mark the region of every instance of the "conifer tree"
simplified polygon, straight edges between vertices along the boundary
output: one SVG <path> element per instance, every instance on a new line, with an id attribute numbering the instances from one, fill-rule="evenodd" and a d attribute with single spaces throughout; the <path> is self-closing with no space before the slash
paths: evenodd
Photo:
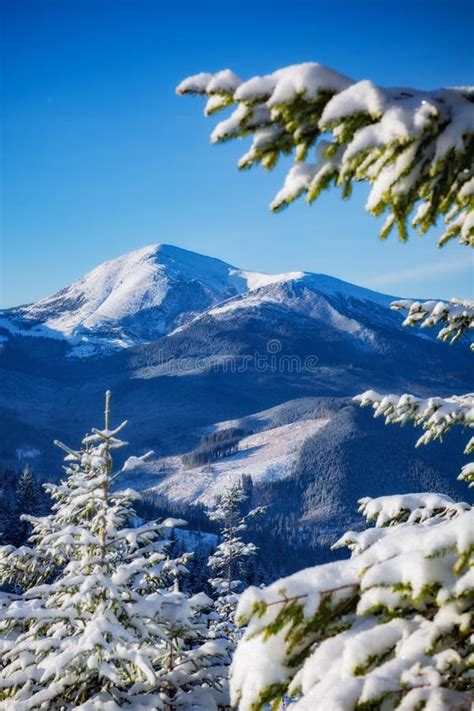
<path id="1" fill-rule="evenodd" d="M 213 554 L 209 557 L 208 565 L 217 575 L 208 581 L 216 594 L 216 609 L 219 619 L 213 626 L 215 630 L 234 641 L 241 636 L 236 629 L 234 617 L 236 607 L 243 585 L 239 577 L 247 559 L 255 555 L 257 551 L 255 544 L 243 540 L 242 535 L 248 528 L 248 522 L 255 518 L 263 512 L 263 507 L 258 507 L 244 514 L 242 509 L 248 500 L 248 495 L 241 486 L 236 485 L 228 488 L 217 498 L 215 508 L 209 512 L 209 518 L 220 526 L 220 542 Z"/>
<path id="2" fill-rule="evenodd" d="M 354 398 L 361 406 L 372 406 L 375 417 L 384 416 L 386 424 L 396 423 L 403 425 L 411 421 L 416 426 L 422 426 L 424 433 L 417 442 L 417 447 L 435 440 L 441 440 L 453 427 L 474 428 L 474 394 L 465 394 L 457 396 L 421 398 L 411 394 L 396 395 L 392 394 L 385 395 L 369 390 Z M 407 310 L 408 314 L 403 323 L 407 326 L 426 328 L 441 326 L 438 335 L 440 340 L 453 344 L 461 338 L 466 337 L 470 329 L 474 328 L 474 302 L 453 299 L 448 303 L 432 301 L 424 302 L 401 300 L 393 302 L 391 306 L 395 311 Z M 468 462 L 463 466 L 458 478 L 467 482 L 470 487 L 474 487 L 474 462 Z M 468 455 L 474 453 L 474 435 L 467 442 L 464 453 Z M 473 343 L 470 350 L 474 350 Z"/>
<path id="3" fill-rule="evenodd" d="M 40 515 L 43 511 L 44 506 L 43 493 L 39 483 L 33 474 L 29 466 L 30 465 L 26 465 L 20 476 L 16 490 L 16 508 L 19 519 L 18 526 L 18 537 L 15 543 L 17 544 L 25 542 L 30 529 L 30 525 L 24 516 L 33 515 Z"/>
<path id="4" fill-rule="evenodd" d="M 269 703 L 276 710 L 285 697 L 289 698 L 288 708 L 297 711 L 339 711 L 369 709 L 414 711 L 422 708 L 470 710 L 473 699 L 472 663 L 473 607 L 472 557 L 474 546 L 474 510 L 467 504 L 456 504 L 446 496 L 423 493 L 361 500 L 361 512 L 377 526 L 361 532 L 348 532 L 336 545 L 350 547 L 352 558 L 306 569 L 272 584 L 265 589 L 249 588 L 241 598 L 237 611 L 237 623 L 249 625 L 234 657 L 231 685 L 234 703 L 242 711 L 264 710 Z"/>
<path id="5" fill-rule="evenodd" d="M 349 546 L 352 558 L 304 570 L 263 589 L 249 588 L 240 599 L 236 621 L 248 627 L 234 657 L 231 685 L 233 702 L 242 711 L 276 710 L 286 697 L 294 711 L 319 711 L 453 709 L 469 711 L 474 703 L 473 665 L 474 511 L 470 503 L 456 503 L 443 494 L 423 493 L 360 500 L 361 511 L 376 527 L 346 534 L 335 546 Z M 243 169 L 259 163 L 272 169 L 281 154 L 295 154 L 295 161 L 271 207 L 278 211 L 304 193 L 309 204 L 334 183 L 349 198 L 353 181 L 366 181 L 372 185 L 366 208 L 374 215 L 388 214 L 380 236 L 386 238 L 395 225 L 402 240 L 408 237 L 408 221 L 423 234 L 442 216 L 447 226 L 439 240 L 440 247 L 455 238 L 463 245 L 474 246 L 474 87 L 463 87 L 430 91 L 382 88 L 369 81 L 355 81 L 317 63 L 291 66 L 244 82 L 228 69 L 217 74 L 203 73 L 182 81 L 177 92 L 207 95 L 206 115 L 237 104 L 230 117 L 218 124 L 211 137 L 214 143 L 252 134 L 254 143 L 238 164 Z M 474 426 L 474 395 L 421 399 L 411 395 L 381 395 L 370 390 L 355 399 L 363 405 L 373 405 L 376 415 L 385 415 L 387 422 L 412 422 L 425 428 L 419 445 L 441 437 L 455 425 Z M 474 324 L 474 303 L 454 299 L 449 305 L 441 302 L 396 302 L 392 308 L 409 310 L 405 325 L 442 326 L 439 336 L 443 341 L 460 339 Z M 473 464 L 465 465 L 460 477 L 472 485 L 474 478 Z M 474 451 L 472 438 L 465 453 Z"/>
<path id="6" fill-rule="evenodd" d="M 453 709 L 469 711 L 474 705 L 473 649 L 474 632 L 474 508 L 467 502 L 455 502 L 444 494 L 422 493 L 360 499 L 360 511 L 375 528 L 347 532 L 333 547 L 349 547 L 352 558 L 304 570 L 276 582 L 264 590 L 249 588 L 238 603 L 237 624 L 248 626 L 234 656 L 232 681 L 233 701 L 241 711 L 263 711 L 269 703 L 275 710 L 287 699 L 289 709 L 297 711 L 349 711 L 361 709 L 417 711 L 421 709 Z M 441 436 L 457 425 L 473 427 L 473 395 L 423 399 L 412 396 L 380 395 L 370 390 L 354 399 L 362 405 L 372 405 L 376 415 L 385 415 L 387 422 L 423 424 L 425 432 L 417 444 L 425 444 Z M 472 464 L 466 464 L 459 476 L 472 486 L 474 477 Z M 405 305 L 416 312 L 433 310 L 433 305 Z M 474 446 L 472 437 L 464 451 L 471 453 Z"/>
<path id="7" fill-rule="evenodd" d="M 11 470 L 5 470 L 2 474 L 0 486 L 0 545 L 4 544 L 21 543 L 21 527 L 19 524 L 15 484 L 17 473 Z"/>
<path id="8" fill-rule="evenodd" d="M 110 392 L 106 393 L 105 425 L 85 437 L 80 451 L 56 442 L 66 453 L 66 478 L 57 485 L 50 484 L 46 487 L 54 501 L 51 516 L 27 517 L 33 528 L 28 547 L 0 547 L 0 584 L 13 583 L 24 588 L 22 595 L 3 598 L 0 610 L 0 708 L 8 711 L 46 708 L 51 710 L 82 709 L 152 709 L 167 711 L 216 709 L 222 695 L 226 642 L 208 639 L 206 610 L 211 600 L 201 595 L 189 598 L 178 589 L 179 575 L 185 570 L 182 559 L 170 559 L 164 531 L 184 522 L 172 519 L 138 525 L 133 506 L 138 494 L 130 490 L 116 491 L 113 485 L 120 471 L 113 473 L 112 453 L 125 445 L 118 437 L 126 422 L 115 428 L 110 427 Z"/>
<path id="9" fill-rule="evenodd" d="M 27 464 L 21 473 L 14 470 L 5 470 L 0 476 L 0 545 L 11 544 L 18 546 L 26 541 L 31 525 L 22 517 L 26 515 L 38 515 L 45 512 L 47 507 L 45 496 L 37 479 Z"/>

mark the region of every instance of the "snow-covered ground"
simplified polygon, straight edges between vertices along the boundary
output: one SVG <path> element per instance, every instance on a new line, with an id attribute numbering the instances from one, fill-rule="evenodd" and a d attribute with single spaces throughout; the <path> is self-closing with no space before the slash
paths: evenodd
<path id="1" fill-rule="evenodd" d="M 292 470 L 302 446 L 306 440 L 320 430 L 329 422 L 329 418 L 303 420 L 269 429 L 247 436 L 240 441 L 237 453 L 202 466 L 186 467 L 181 456 L 160 459 L 145 465 L 140 480 L 145 481 L 150 491 L 166 496 L 169 500 L 184 503 L 194 503 L 211 504 L 217 495 L 221 493 L 230 485 L 238 483 L 243 475 L 251 475 L 253 483 L 282 479 L 291 475 Z M 224 429 L 233 423 L 220 423 L 219 429 Z"/>

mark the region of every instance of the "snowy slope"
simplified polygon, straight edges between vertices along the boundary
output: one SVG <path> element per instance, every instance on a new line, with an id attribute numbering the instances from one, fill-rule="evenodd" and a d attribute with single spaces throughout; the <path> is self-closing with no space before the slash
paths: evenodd
<path id="1" fill-rule="evenodd" d="M 323 275 L 307 274 L 302 273 L 295 276 L 291 274 L 283 275 L 277 280 L 259 284 L 253 289 L 233 297 L 201 314 L 177 329 L 173 333 L 181 332 L 186 334 L 199 323 L 212 319 L 219 321 L 238 318 L 242 312 L 251 313 L 269 307 L 274 310 L 283 309 L 297 317 L 320 321 L 337 330 L 348 334 L 366 343 L 374 343 L 376 339 L 375 332 L 362 324 L 357 318 L 358 311 L 373 313 L 379 311 L 379 306 L 383 307 L 383 319 L 386 324 L 392 321 L 389 306 L 392 297 L 381 295 Z"/>
<path id="2" fill-rule="evenodd" d="M 462 433 L 453 433 L 442 446 L 415 448 L 417 433 L 413 428 L 386 428 L 383 422 L 373 419 L 371 413 L 354 405 L 349 398 L 329 398 L 307 397 L 293 400 L 238 418 L 217 422 L 194 433 L 204 435 L 236 428 L 251 433 L 241 439 L 236 452 L 201 466 L 192 466 L 184 455 L 162 456 L 143 463 L 121 480 L 121 488 L 129 486 L 157 496 L 161 506 L 167 501 L 184 513 L 188 505 L 201 504 L 207 506 L 228 486 L 240 482 L 243 476 L 252 480 L 252 506 L 268 505 L 270 513 L 267 525 L 291 537 L 296 546 L 306 543 L 313 545 L 333 543 L 343 532 L 359 525 L 358 500 L 365 495 L 403 494 L 413 490 L 429 490 L 442 492 L 456 498 L 465 497 L 465 486 L 452 475 L 464 462 Z M 196 440 L 186 448 L 187 452 L 201 452 L 202 441 Z"/>
<path id="3" fill-rule="evenodd" d="M 165 496 L 168 500 L 183 503 L 200 503 L 208 505 L 229 486 L 239 483 L 243 475 L 251 474 L 254 484 L 280 480 L 290 476 L 301 449 L 307 440 L 328 424 L 330 417 L 303 420 L 270 428 L 243 438 L 240 442 L 236 453 L 202 466 L 190 467 L 185 464 L 181 456 L 163 458 L 144 464 L 137 482 L 137 475 L 132 479 L 134 484 Z M 216 429 L 226 429 L 236 424 L 231 421 L 217 424 Z"/>
<path id="4" fill-rule="evenodd" d="M 301 282 L 309 289 L 326 295 L 387 306 L 391 298 L 326 276 L 298 272 L 270 275 L 241 270 L 219 260 L 172 246 L 159 244 L 148 246 L 102 264 L 68 287 L 34 304 L 0 312 L 0 334 L 39 336 L 64 340 L 73 345 L 75 355 L 89 355 L 153 341 L 208 313 L 217 316 L 267 302 L 280 303 L 294 302 L 295 298 L 288 290 L 288 286 Z M 356 332 L 360 330 L 357 322 L 343 319 L 333 309 L 326 307 L 325 316 L 346 330 Z M 316 307 L 303 299 L 296 310 L 312 313 Z"/>

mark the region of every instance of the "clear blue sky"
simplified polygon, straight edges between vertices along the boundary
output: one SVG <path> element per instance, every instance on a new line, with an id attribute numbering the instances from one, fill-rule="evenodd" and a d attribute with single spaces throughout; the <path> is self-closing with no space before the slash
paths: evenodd
<path id="1" fill-rule="evenodd" d="M 174 95 L 175 85 L 188 74 L 230 67 L 243 77 L 265 73 L 287 64 L 315 59 L 357 79 L 368 78 L 383 84 L 432 88 L 473 83 L 473 3 L 464 0 L 326 1 L 184 2 L 180 1 L 3 0 L 2 214 L 2 306 L 30 302 L 61 288 L 102 261 L 152 242 L 167 242 L 225 259 L 235 265 L 262 271 L 306 270 L 327 273 L 390 293 L 421 296 L 469 296 L 472 277 L 467 249 L 454 244 L 438 252 L 435 233 L 402 245 L 394 237 L 387 243 L 378 242 L 378 221 L 363 212 L 366 192 L 361 186 L 347 204 L 335 192 L 324 196 L 310 209 L 302 201 L 278 216 L 270 213 L 267 205 L 283 180 L 284 166 L 269 174 L 259 169 L 239 174 L 235 166 L 244 143 L 210 146 L 209 135 L 215 120 L 203 118 L 201 100 Z"/>

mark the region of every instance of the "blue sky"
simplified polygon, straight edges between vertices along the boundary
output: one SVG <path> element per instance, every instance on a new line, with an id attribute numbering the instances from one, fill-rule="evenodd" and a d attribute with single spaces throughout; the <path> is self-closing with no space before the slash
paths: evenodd
<path id="1" fill-rule="evenodd" d="M 364 212 L 366 188 L 357 188 L 350 202 L 343 202 L 335 191 L 321 197 L 311 209 L 301 201 L 279 215 L 269 213 L 268 204 L 284 178 L 285 164 L 269 174 L 259 169 L 239 174 L 235 163 L 245 147 L 242 142 L 211 147 L 208 139 L 215 120 L 203 118 L 201 100 L 174 95 L 175 87 L 186 75 L 230 67 L 243 77 L 266 73 L 284 65 L 311 60 L 327 64 L 355 78 L 369 78 L 382 84 L 431 88 L 472 83 L 474 64 L 472 48 L 473 4 L 464 0 L 330 1 L 185 2 L 181 0 L 158 1 L 4 0 L 2 49 L 3 79 L 2 123 L 3 127 L 1 305 L 6 307 L 38 299 L 63 287 L 102 261 L 153 242 L 166 242 L 215 256 L 242 267 L 263 271 L 306 270 L 327 273 L 393 294 L 443 297 L 468 296 L 472 290 L 472 262 L 466 248 L 453 244 L 441 251 L 436 248 L 437 230 L 421 239 L 415 234 L 405 246 L 394 237 L 382 244 L 377 238 L 379 222 Z"/>

